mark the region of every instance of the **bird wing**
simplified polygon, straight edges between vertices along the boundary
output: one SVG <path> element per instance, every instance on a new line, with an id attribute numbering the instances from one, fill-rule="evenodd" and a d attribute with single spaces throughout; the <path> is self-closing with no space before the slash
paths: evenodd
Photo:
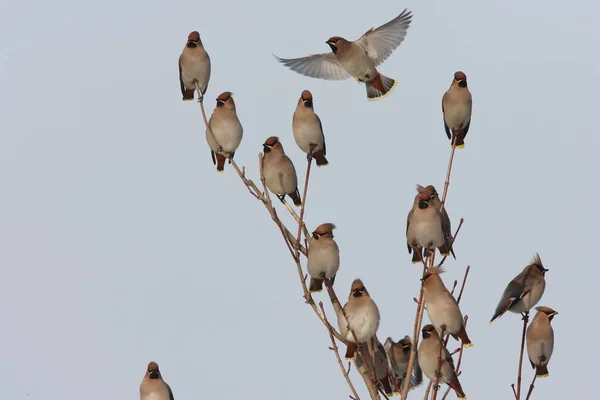
<path id="1" fill-rule="evenodd" d="M 172 390 L 169 385 L 165 382 L 165 384 L 167 387 L 169 394 L 169 396 L 170 400 L 174 400 L 174 398 Z"/>
<path id="2" fill-rule="evenodd" d="M 321 121 L 317 114 L 314 115 L 317 117 L 317 122 L 318 120 L 319 124 L 323 139 L 323 155 L 326 155 L 326 144 L 324 135 Z"/>
<path id="3" fill-rule="evenodd" d="M 410 224 L 410 220 L 413 214 L 414 210 L 414 208 L 408 213 L 407 218 L 406 229 L 406 233 L 408 233 L 409 226 Z M 410 242 L 409 244 L 407 239 L 407 245 L 409 254 L 413 253 L 412 252 L 412 248 Z"/>
<path id="4" fill-rule="evenodd" d="M 517 281 L 513 280 L 508 285 L 504 292 L 501 300 L 497 307 L 495 314 L 493 320 L 503 314 L 515 305 L 529 292 L 525 291 L 523 285 Z"/>
<path id="5" fill-rule="evenodd" d="M 273 55 L 277 60 L 294 71 L 300 74 L 310 77 L 331 80 L 343 80 L 351 77 L 348 73 L 337 60 L 333 53 L 321 53 L 298 58 L 286 59 Z"/>
<path id="6" fill-rule="evenodd" d="M 411 12 L 405 9 L 400 15 L 383 25 L 375 29 L 372 28 L 362 35 L 355 43 L 362 47 L 373 61 L 376 67 L 389 57 L 394 50 L 402 43 L 405 37 L 412 18 Z"/>

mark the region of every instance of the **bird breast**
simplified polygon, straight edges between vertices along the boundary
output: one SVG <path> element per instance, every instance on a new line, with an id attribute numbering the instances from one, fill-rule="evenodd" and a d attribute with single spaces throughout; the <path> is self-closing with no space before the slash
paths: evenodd
<path id="1" fill-rule="evenodd" d="M 426 209 L 415 209 L 409 226 L 408 235 L 409 243 L 416 241 L 420 247 L 428 247 L 431 243 L 433 247 L 442 247 L 445 243 L 445 238 L 442 230 L 441 219 L 439 215 L 431 206 Z"/>
<path id="2" fill-rule="evenodd" d="M 348 313 L 348 324 L 350 328 L 356 336 L 359 342 L 365 342 L 372 338 L 375 335 L 379 325 L 379 313 L 375 305 L 372 301 L 367 302 L 353 312 Z M 351 332 L 349 330 L 346 335 L 347 340 L 354 342 L 354 338 Z"/>
<path id="3" fill-rule="evenodd" d="M 471 101 L 457 101 L 450 104 L 452 105 L 446 105 L 444 108 L 444 120 L 446 124 L 450 129 L 454 130 L 458 130 L 464 128 L 470 120 L 471 114 Z"/>
<path id="4" fill-rule="evenodd" d="M 338 60 L 344 69 L 352 76 L 361 82 L 368 82 L 374 79 L 378 72 L 377 71 L 373 61 L 360 46 L 354 44 L 350 47 L 349 51 L 342 56 L 338 58 Z"/>
<path id="5" fill-rule="evenodd" d="M 322 273 L 329 279 L 335 275 L 338 271 L 340 262 L 339 255 L 339 250 L 337 244 L 332 240 L 318 239 L 320 240 L 313 240 L 308 252 L 307 269 L 312 278 L 319 279 Z"/>
<path id="6" fill-rule="evenodd" d="M 431 296 L 426 296 L 426 307 L 428 315 L 432 323 L 441 334 L 441 327 L 445 325 L 445 333 L 457 334 L 462 326 L 462 318 L 457 318 L 460 314 L 459 310 L 457 314 L 457 306 L 451 302 L 451 299 L 446 299 L 442 297 L 442 294 L 436 294 L 432 300 Z"/>
<path id="7" fill-rule="evenodd" d="M 263 168 L 263 172 L 265 177 L 265 183 L 272 192 L 280 195 L 292 193 L 296 190 L 297 184 L 297 179 L 293 165 L 289 159 L 285 154 L 274 154 L 272 152 L 265 155 L 265 160 Z"/>
<path id="8" fill-rule="evenodd" d="M 222 110 L 222 112 L 217 115 L 212 117 L 210 122 L 211 130 L 216 140 L 221 146 L 225 152 L 235 152 L 241 143 L 243 132 L 243 128 L 234 110 Z M 212 150 L 216 152 L 218 146 L 215 146 L 213 141 L 209 139 L 208 141 Z"/>
<path id="9" fill-rule="evenodd" d="M 293 120 L 293 132 L 295 140 L 300 149 L 306 153 L 309 153 L 311 144 L 317 145 L 314 150 L 315 152 L 323 148 L 323 136 L 319 122 L 316 115 L 311 112 L 309 113 L 297 111 L 294 115 Z"/>
<path id="10" fill-rule="evenodd" d="M 211 68 L 210 59 L 208 55 L 203 48 L 199 46 L 193 49 L 187 48 L 183 52 L 181 61 L 182 71 L 182 79 L 186 87 L 190 88 L 194 88 L 194 82 L 199 82 L 201 86 L 206 86 L 210 77 Z"/>

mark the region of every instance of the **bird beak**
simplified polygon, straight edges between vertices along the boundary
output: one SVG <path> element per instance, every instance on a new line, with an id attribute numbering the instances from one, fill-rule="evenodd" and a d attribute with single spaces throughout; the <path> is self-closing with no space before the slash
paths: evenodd
<path id="1" fill-rule="evenodd" d="M 149 377 L 152 379 L 158 379 L 160 376 L 159 372 L 156 370 L 152 370 L 151 372 L 150 370 Z"/>

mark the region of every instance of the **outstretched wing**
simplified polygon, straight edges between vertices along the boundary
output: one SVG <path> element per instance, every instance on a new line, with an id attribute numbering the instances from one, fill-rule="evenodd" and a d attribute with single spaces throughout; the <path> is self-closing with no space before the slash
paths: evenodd
<path id="1" fill-rule="evenodd" d="M 351 77 L 337 60 L 333 53 L 324 53 L 322 54 L 316 54 L 300 58 L 286 59 L 273 55 L 277 60 L 294 71 L 300 74 L 310 77 L 331 80 L 343 80 Z"/>
<path id="2" fill-rule="evenodd" d="M 411 22 L 412 16 L 411 12 L 405 9 L 400 15 L 383 25 L 375 29 L 371 29 L 362 35 L 360 39 L 355 43 L 364 48 L 368 55 L 374 62 L 376 66 L 380 64 L 389 57 L 394 50 L 402 43 L 407 33 L 407 30 Z"/>

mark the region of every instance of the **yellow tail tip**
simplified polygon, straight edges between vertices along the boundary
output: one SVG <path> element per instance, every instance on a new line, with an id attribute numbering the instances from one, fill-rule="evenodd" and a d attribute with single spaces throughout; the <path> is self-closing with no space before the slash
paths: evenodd
<path id="1" fill-rule="evenodd" d="M 352 360 L 355 358 L 353 357 L 345 357 L 346 360 Z"/>
<path id="2" fill-rule="evenodd" d="M 184 98 L 181 100 L 186 101 L 192 101 L 195 99 L 193 98 Z"/>
<path id="3" fill-rule="evenodd" d="M 474 346 L 472 342 L 471 343 L 465 344 L 464 345 L 465 348 L 470 348 Z"/>
<path id="4" fill-rule="evenodd" d="M 315 290 L 311 289 L 308 291 L 311 293 L 319 293 L 323 291 L 322 289 Z"/>
<path id="5" fill-rule="evenodd" d="M 368 101 L 375 101 L 383 99 L 389 96 L 396 88 L 398 84 L 398 81 L 394 80 L 394 83 L 390 89 L 386 93 L 382 95 L 377 97 L 371 98 L 368 97 Z"/>
<path id="6" fill-rule="evenodd" d="M 412 261 L 412 264 L 417 264 L 422 263 L 422 261 Z"/>
<path id="7" fill-rule="evenodd" d="M 451 146 L 459 149 L 461 149 L 465 147 L 465 145 L 463 144 L 461 145 L 455 146 Z"/>
<path id="8" fill-rule="evenodd" d="M 492 325 L 493 323 L 493 321 L 491 321 L 487 323 L 489 324 L 487 325 Z"/>
<path id="9" fill-rule="evenodd" d="M 223 173 L 225 171 L 223 170 L 217 170 L 219 169 L 215 170 L 219 173 Z"/>
<path id="10" fill-rule="evenodd" d="M 326 164 L 317 165 L 317 167 L 320 167 L 327 166 L 330 164 L 328 163 L 324 163 Z"/>
<path id="11" fill-rule="evenodd" d="M 545 378 L 549 376 L 549 373 L 545 373 L 547 374 L 540 374 L 536 375 L 536 378 L 541 379 L 541 378 Z"/>

